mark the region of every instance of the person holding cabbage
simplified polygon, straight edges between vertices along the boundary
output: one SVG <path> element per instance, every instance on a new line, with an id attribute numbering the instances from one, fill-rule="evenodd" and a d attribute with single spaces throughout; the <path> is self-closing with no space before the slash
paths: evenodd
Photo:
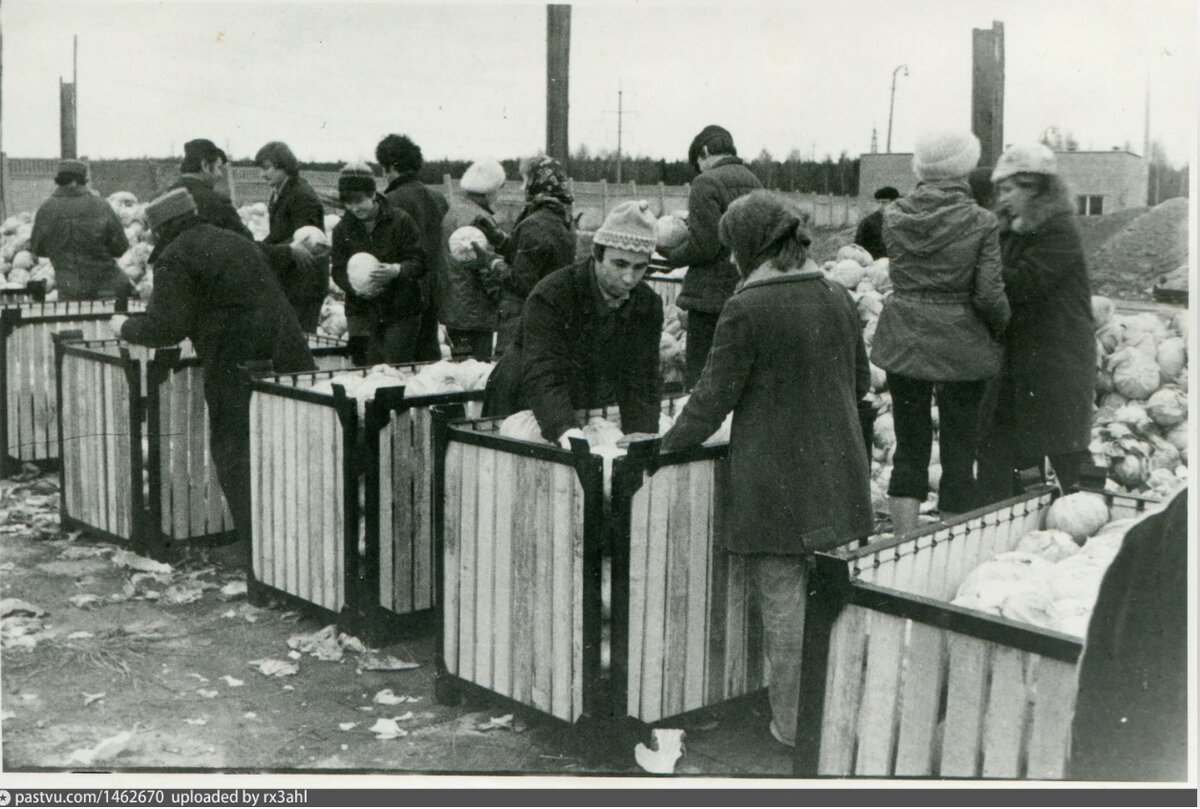
<path id="1" fill-rule="evenodd" d="M 346 314 L 349 325 L 351 355 L 355 364 L 408 363 L 417 361 L 424 308 L 428 301 L 418 282 L 427 269 L 420 230 L 412 217 L 394 206 L 377 191 L 373 171 L 364 163 L 349 163 L 341 169 L 338 184 L 339 197 L 346 208 L 346 214 L 334 228 L 331 259 L 333 280 L 346 294 Z"/>
<path id="2" fill-rule="evenodd" d="M 1012 146 L 999 157 L 991 179 L 996 185 L 996 207 L 1001 226 L 1000 242 L 1004 284 L 1013 313 L 1004 337 L 1004 364 L 998 381 L 995 405 L 981 451 L 979 473 L 985 504 L 1014 495 L 1014 470 L 1041 465 L 1048 459 L 1060 486 L 1067 492 L 1077 484 L 1080 466 L 1089 460 L 1088 448 L 1095 395 L 1096 346 L 1087 266 L 1073 218 L 1072 196 L 1060 177 L 1054 152 L 1042 144 Z"/>
<path id="3" fill-rule="evenodd" d="M 998 375 L 1001 364 L 1000 338 L 1011 314 L 1001 278 L 997 219 L 973 200 L 967 178 L 980 160 L 980 143 L 970 131 L 938 130 L 923 133 L 914 145 L 913 170 L 919 182 L 915 190 L 884 208 L 883 237 L 890 258 L 889 273 L 894 292 L 883 303 L 872 350 L 872 363 L 885 370 L 892 397 L 896 447 L 888 494 L 893 528 L 898 537 L 917 530 L 920 505 L 929 494 L 933 425 L 931 404 L 935 395 L 940 418 L 939 443 L 942 472 L 937 503 L 943 516 L 971 511 L 980 505 L 975 466 L 978 449 L 978 419 L 988 380 Z"/>

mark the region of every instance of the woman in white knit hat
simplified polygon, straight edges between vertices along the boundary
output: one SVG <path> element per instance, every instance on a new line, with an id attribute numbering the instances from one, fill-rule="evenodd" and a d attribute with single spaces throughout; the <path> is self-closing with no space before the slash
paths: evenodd
<path id="1" fill-rule="evenodd" d="M 439 286 L 441 293 L 439 320 L 447 329 L 452 355 L 457 358 L 470 356 L 483 361 L 491 360 L 497 320 L 498 291 L 488 289 L 484 276 L 490 258 L 484 250 L 475 251 L 475 247 L 486 248 L 487 234 L 498 232 L 494 210 L 499 191 L 506 179 L 504 167 L 496 160 L 480 160 L 469 165 L 460 182 L 460 193 L 452 198 L 450 209 L 442 222 L 442 248 L 445 254 Z"/>
<path id="2" fill-rule="evenodd" d="M 1004 335 L 1005 359 L 997 388 L 996 405 L 980 458 L 980 483 L 987 503 L 1013 495 L 1013 470 L 1042 465 L 1047 457 L 1062 488 L 1067 492 L 1077 484 L 1080 466 L 1087 462 L 1095 388 L 1095 340 L 1088 273 L 1080 241 L 1073 220 L 1072 196 L 1059 177 L 1054 152 L 1040 143 L 1012 146 L 1002 154 L 991 177 L 996 186 L 1004 283 L 1012 308 L 1012 318 Z"/>
<path id="3" fill-rule="evenodd" d="M 940 420 L 940 463 L 939 508 L 943 515 L 968 511 L 980 505 L 975 476 L 978 415 L 987 380 L 999 373 L 1001 357 L 999 338 L 1010 316 L 1001 278 L 997 219 L 973 201 L 967 179 L 980 158 L 980 141 L 968 131 L 933 131 L 918 137 L 912 166 L 920 183 L 912 193 L 888 205 L 884 210 L 883 237 L 888 252 L 893 293 L 886 299 L 878 324 L 871 355 L 872 362 L 886 371 L 892 397 L 896 447 L 888 493 L 893 526 L 897 536 L 916 531 L 920 505 L 929 495 L 933 425 L 932 405 L 935 389 Z"/>

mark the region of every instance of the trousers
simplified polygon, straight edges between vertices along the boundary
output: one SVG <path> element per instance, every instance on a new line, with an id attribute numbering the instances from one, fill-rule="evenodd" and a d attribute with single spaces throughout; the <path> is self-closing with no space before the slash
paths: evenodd
<path id="1" fill-rule="evenodd" d="M 768 665 L 768 690 L 773 722 L 783 737 L 789 744 L 795 740 L 801 682 L 800 674 L 809 563 L 807 557 L 790 555 L 757 554 L 748 557 L 750 575 L 761 612 Z"/>
<path id="2" fill-rule="evenodd" d="M 711 349 L 719 314 L 689 310 L 687 315 L 685 368 L 684 373 L 684 382 L 687 389 L 692 389 L 699 380 Z"/>

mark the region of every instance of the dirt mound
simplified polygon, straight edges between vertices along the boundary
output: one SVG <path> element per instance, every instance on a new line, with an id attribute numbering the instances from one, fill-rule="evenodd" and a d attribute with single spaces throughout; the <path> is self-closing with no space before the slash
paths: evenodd
<path id="1" fill-rule="evenodd" d="M 1162 276 L 1175 270 L 1188 261 L 1188 199 L 1178 198 L 1164 202 L 1133 220 L 1127 227 L 1109 239 L 1095 254 L 1090 263 L 1093 290 L 1097 293 L 1132 299 L 1148 299 L 1154 283 Z"/>
<path id="2" fill-rule="evenodd" d="M 1100 216 L 1081 216 L 1075 218 L 1085 256 L 1090 266 L 1100 250 L 1110 239 L 1121 232 L 1137 218 L 1151 210 L 1147 207 L 1128 209 Z"/>

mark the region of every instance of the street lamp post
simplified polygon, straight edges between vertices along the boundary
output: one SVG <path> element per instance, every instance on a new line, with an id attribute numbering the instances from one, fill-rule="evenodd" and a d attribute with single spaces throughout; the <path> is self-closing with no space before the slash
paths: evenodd
<path id="1" fill-rule="evenodd" d="M 891 151 L 891 144 L 892 126 L 897 73 L 903 69 L 905 77 L 909 75 L 907 65 L 900 65 L 895 68 L 893 72 L 891 88 L 891 97 L 889 111 L 888 134 L 887 139 L 886 150 L 890 155 Z"/>

